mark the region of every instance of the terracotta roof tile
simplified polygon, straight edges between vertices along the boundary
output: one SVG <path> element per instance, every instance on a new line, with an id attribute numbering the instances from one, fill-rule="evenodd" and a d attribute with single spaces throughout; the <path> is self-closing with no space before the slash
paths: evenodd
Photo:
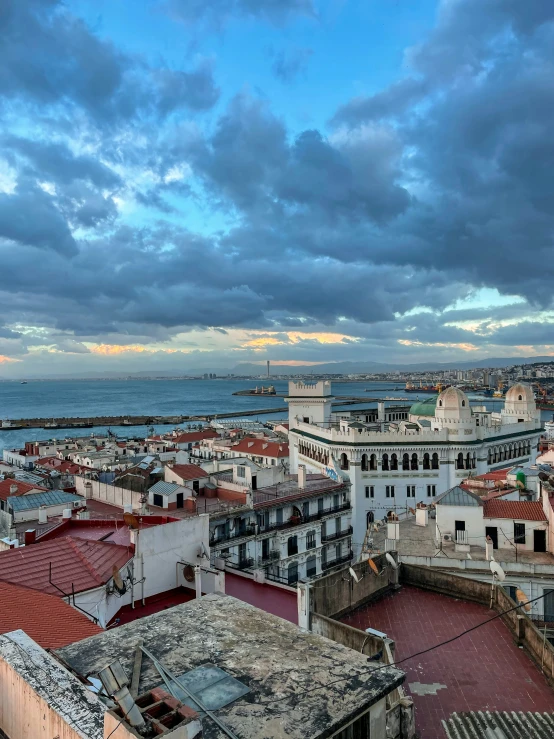
<path id="1" fill-rule="evenodd" d="M 192 480 L 209 477 L 209 473 L 202 469 L 200 466 L 192 464 L 175 464 L 170 469 L 182 479 L 185 480 Z"/>
<path id="2" fill-rule="evenodd" d="M 232 446 L 232 451 L 259 456 L 272 457 L 280 458 L 289 456 L 289 447 L 288 443 L 269 441 L 262 439 L 247 437 L 236 444 Z"/>
<path id="3" fill-rule="evenodd" d="M 39 492 L 48 490 L 45 487 L 20 481 L 13 479 L 7 479 L 0 482 L 0 498 L 5 501 L 10 497 L 24 495 L 31 491 L 35 491 Z M 15 492 L 11 492 L 11 487 L 16 486 L 18 490 Z"/>
<path id="4" fill-rule="evenodd" d="M 0 581 L 12 582 L 59 597 L 63 595 L 58 588 L 67 593 L 71 593 L 73 587 L 76 593 L 99 587 L 108 582 L 112 575 L 112 566 L 123 567 L 132 557 L 127 547 L 118 545 L 66 536 L 66 537 L 0 552 Z M 52 567 L 52 585 L 49 581 L 50 563 Z"/>
<path id="5" fill-rule="evenodd" d="M 102 629 L 69 605 L 61 598 L 8 582 L 0 582 L 0 633 L 6 633 L 20 628 L 36 642 L 45 649 L 59 648 L 88 637 L 101 633 Z"/>
<path id="6" fill-rule="evenodd" d="M 515 501 L 489 500 L 484 502 L 484 518 L 503 518 L 519 520 L 542 521 L 547 520 L 540 501 Z"/>
<path id="7" fill-rule="evenodd" d="M 213 430 L 207 430 L 203 431 L 198 431 L 183 433 L 175 437 L 167 440 L 175 443 L 183 443 L 194 442 L 206 439 L 219 438 L 220 434 Z"/>

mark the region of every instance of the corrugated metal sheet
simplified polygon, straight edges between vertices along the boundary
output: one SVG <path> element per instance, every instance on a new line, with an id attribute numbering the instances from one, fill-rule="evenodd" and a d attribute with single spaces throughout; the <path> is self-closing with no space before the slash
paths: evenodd
<path id="1" fill-rule="evenodd" d="M 481 505 L 480 499 L 476 496 L 458 486 L 455 486 L 444 493 L 443 495 L 436 499 L 435 504 L 459 506 L 477 507 Z"/>
<path id="2" fill-rule="evenodd" d="M 14 511 L 19 511 L 37 509 L 41 506 L 50 506 L 67 504 L 73 507 L 73 501 L 81 501 L 85 506 L 86 502 L 82 496 L 61 491 L 50 491 L 42 493 L 36 493 L 19 496 L 12 496 L 7 498 L 7 503 L 9 508 Z"/>
<path id="3" fill-rule="evenodd" d="M 541 713 L 505 712 L 463 712 L 452 714 L 447 721 L 442 721 L 447 739 L 551 739 L 554 735 L 554 714 Z"/>
<path id="4" fill-rule="evenodd" d="M 162 494 L 160 495 L 168 496 L 172 495 L 177 489 L 181 487 L 175 483 L 162 481 L 159 481 L 149 489 L 149 493 Z"/>

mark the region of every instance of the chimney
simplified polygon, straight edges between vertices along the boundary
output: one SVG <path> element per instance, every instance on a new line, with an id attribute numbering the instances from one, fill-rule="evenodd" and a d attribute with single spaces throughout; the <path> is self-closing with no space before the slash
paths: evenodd
<path id="1" fill-rule="evenodd" d="M 17 485 L 12 483 L 10 486 L 10 495 L 17 495 L 18 491 L 18 487 Z"/>
<path id="2" fill-rule="evenodd" d="M 305 489 L 306 485 L 306 469 L 305 465 L 298 464 L 298 488 L 301 489 Z"/>
<path id="3" fill-rule="evenodd" d="M 36 541 L 36 530 L 34 529 L 29 529 L 25 531 L 25 536 L 24 540 L 25 542 L 25 546 L 27 546 L 35 543 Z"/>

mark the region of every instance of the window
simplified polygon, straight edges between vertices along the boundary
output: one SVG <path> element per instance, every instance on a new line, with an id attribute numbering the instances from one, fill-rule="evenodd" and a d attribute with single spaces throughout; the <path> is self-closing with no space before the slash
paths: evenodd
<path id="1" fill-rule="evenodd" d="M 465 408 L 466 402 L 465 404 L 465 400 L 462 400 L 461 404 L 463 408 L 464 406 Z"/>
<path id="2" fill-rule="evenodd" d="M 319 498 L 317 501 L 317 505 L 318 513 L 320 514 L 323 512 L 324 508 L 324 502 L 323 498 Z"/>
<path id="3" fill-rule="evenodd" d="M 514 523 L 514 544 L 525 544 L 526 540 L 525 525 L 524 523 Z"/>
<path id="4" fill-rule="evenodd" d="M 407 453 L 403 454 L 402 465 L 402 469 L 405 471 L 409 471 L 410 467 L 410 462 L 409 455 L 410 454 Z"/>
<path id="5" fill-rule="evenodd" d="M 361 460 L 361 470 L 364 471 L 368 471 L 368 459 L 367 454 L 363 454 Z"/>
<path id="6" fill-rule="evenodd" d="M 365 486 L 365 497 L 368 498 L 374 498 L 374 486 Z"/>
<path id="7" fill-rule="evenodd" d="M 382 455 L 382 470 L 388 471 L 389 469 L 389 460 L 388 453 L 387 455 L 386 453 Z"/>
<path id="8" fill-rule="evenodd" d="M 278 508 L 276 511 L 276 523 L 278 524 L 282 524 L 283 522 L 283 510 L 282 508 Z"/>
<path id="9" fill-rule="evenodd" d="M 315 530 L 312 530 L 307 532 L 306 537 L 306 549 L 310 549 L 315 547 L 316 545 L 316 534 Z"/>
<path id="10" fill-rule="evenodd" d="M 297 535 L 289 537 L 287 544 L 287 550 L 288 556 L 294 555 L 298 553 L 298 544 Z"/>
<path id="11" fill-rule="evenodd" d="M 395 486 L 391 485 L 387 485 L 386 488 L 386 497 L 389 498 L 394 498 L 395 496 Z"/>
<path id="12" fill-rule="evenodd" d="M 343 470 L 348 470 L 349 468 L 349 461 L 347 456 L 344 452 L 340 457 L 340 468 Z"/>
<path id="13" fill-rule="evenodd" d="M 407 488 L 407 497 L 410 498 L 415 498 L 416 496 L 416 486 L 414 485 L 408 485 Z"/>
<path id="14" fill-rule="evenodd" d="M 429 453 L 425 453 L 423 457 L 423 469 L 425 470 L 429 470 L 430 468 L 430 457 Z"/>
<path id="15" fill-rule="evenodd" d="M 543 599 L 544 619 L 545 622 L 554 622 L 554 589 L 543 589 L 544 601 Z"/>
<path id="16" fill-rule="evenodd" d="M 306 576 L 311 577 L 316 575 L 316 556 L 311 556 L 307 558 L 306 565 Z"/>
<path id="17" fill-rule="evenodd" d="M 238 466 L 237 469 L 237 477 L 241 478 L 245 478 L 246 476 L 246 470 L 245 466 Z"/>
<path id="18" fill-rule="evenodd" d="M 370 470 L 375 471 L 377 470 L 377 459 L 375 454 L 371 454 L 370 457 L 370 461 L 369 466 Z"/>
<path id="19" fill-rule="evenodd" d="M 417 453 L 413 453 L 412 455 L 411 462 L 411 470 L 418 470 L 418 458 Z"/>
<path id="20" fill-rule="evenodd" d="M 303 423 L 309 424 L 310 420 L 309 421 L 309 417 L 303 417 L 303 420 L 302 418 Z"/>
<path id="21" fill-rule="evenodd" d="M 507 592 L 512 600 L 517 603 L 517 597 L 516 590 L 517 592 L 517 587 L 512 585 L 505 585 L 505 584 L 501 586 L 507 591 Z"/>
<path id="22" fill-rule="evenodd" d="M 456 469 L 464 469 L 464 459 L 463 454 L 461 451 L 457 456 L 456 465 Z"/>
<path id="23" fill-rule="evenodd" d="M 427 496 L 430 497 L 435 497 L 436 495 L 436 485 L 427 485 Z"/>
<path id="24" fill-rule="evenodd" d="M 390 463 L 390 467 L 391 471 L 397 471 L 398 469 L 398 458 L 396 452 L 391 455 Z"/>
<path id="25" fill-rule="evenodd" d="M 163 507 L 163 496 L 159 494 L 153 494 L 153 504 L 154 506 Z"/>
<path id="26" fill-rule="evenodd" d="M 298 562 L 294 562 L 288 565 L 288 584 L 290 585 L 295 584 L 298 580 Z"/>

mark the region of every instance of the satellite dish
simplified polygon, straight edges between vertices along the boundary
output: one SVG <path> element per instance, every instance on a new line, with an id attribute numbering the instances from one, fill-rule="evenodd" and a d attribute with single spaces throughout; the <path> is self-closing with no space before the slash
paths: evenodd
<path id="1" fill-rule="evenodd" d="M 183 569 L 183 575 L 186 581 L 189 582 L 194 582 L 195 578 L 195 574 L 194 569 L 191 564 L 187 564 Z"/>
<path id="2" fill-rule="evenodd" d="M 112 577 L 114 584 L 115 589 L 120 595 L 124 595 L 126 592 L 126 586 L 116 565 L 113 565 L 112 572 Z"/>
<path id="3" fill-rule="evenodd" d="M 502 583 L 505 579 L 505 575 L 504 571 L 500 565 L 495 561 L 491 559 L 490 564 L 491 573 L 493 573 L 493 577 L 496 577 Z"/>
<path id="4" fill-rule="evenodd" d="M 378 576 L 380 573 L 374 560 L 370 559 L 368 559 L 368 563 L 371 569 L 374 573 L 374 574 Z"/>
<path id="5" fill-rule="evenodd" d="M 528 612 L 531 610 L 531 605 L 527 596 L 524 591 L 518 588 L 516 591 L 516 600 L 519 605 L 523 606 L 524 610 Z"/>
<path id="6" fill-rule="evenodd" d="M 396 561 L 389 552 L 385 553 L 385 554 L 387 561 L 394 570 L 398 569 L 398 564 Z"/>
<path id="7" fill-rule="evenodd" d="M 138 530 L 139 528 L 139 524 L 137 518 L 131 513 L 124 513 L 124 516 L 123 516 L 125 524 L 131 529 Z"/>
<path id="8" fill-rule="evenodd" d="M 351 576 L 356 583 L 358 583 L 360 579 L 357 575 L 353 568 L 349 567 L 349 572 Z"/>

